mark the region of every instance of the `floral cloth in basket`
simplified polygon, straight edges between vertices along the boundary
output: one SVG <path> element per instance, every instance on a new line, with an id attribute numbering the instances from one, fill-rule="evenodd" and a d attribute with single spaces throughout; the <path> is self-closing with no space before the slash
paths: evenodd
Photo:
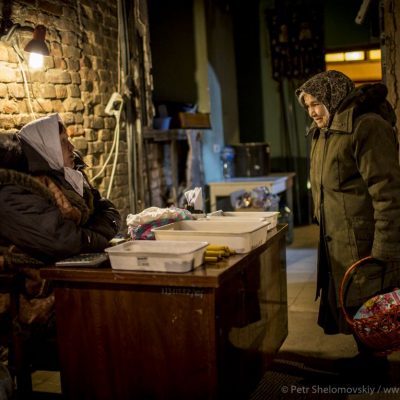
<path id="1" fill-rule="evenodd" d="M 385 314 L 387 312 L 394 306 L 400 306 L 400 289 L 396 288 L 395 290 L 387 293 L 378 295 L 373 297 L 364 303 L 357 312 L 354 317 L 354 320 L 358 320 L 368 318 L 373 316 Z M 393 328 L 388 326 L 380 326 L 380 329 L 384 331 L 385 329 L 389 330 Z M 371 331 L 370 327 L 366 326 L 364 328 L 366 335 Z"/>
<path id="2" fill-rule="evenodd" d="M 378 295 L 373 297 L 364 303 L 357 312 L 354 317 L 354 319 L 359 319 L 371 317 L 371 316 L 382 313 L 389 309 L 395 305 L 400 305 L 400 289 L 396 288 L 396 290 L 383 294 Z"/>

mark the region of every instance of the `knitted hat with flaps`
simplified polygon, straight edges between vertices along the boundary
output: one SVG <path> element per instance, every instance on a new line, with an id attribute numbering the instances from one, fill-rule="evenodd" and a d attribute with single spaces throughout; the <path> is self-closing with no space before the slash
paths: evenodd
<path id="1" fill-rule="evenodd" d="M 305 92 L 306 93 L 313 96 L 326 107 L 331 117 L 337 110 L 340 104 L 343 100 L 355 87 L 353 81 L 341 72 L 333 70 L 325 71 L 314 76 L 297 89 L 295 93 L 300 103 L 303 107 L 305 106 L 303 97 Z"/>

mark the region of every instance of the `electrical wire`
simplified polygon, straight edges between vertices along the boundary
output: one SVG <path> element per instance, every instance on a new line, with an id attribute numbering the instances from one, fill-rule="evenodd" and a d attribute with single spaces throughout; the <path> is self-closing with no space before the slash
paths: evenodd
<path id="1" fill-rule="evenodd" d="M 122 111 L 123 106 L 123 102 L 121 102 L 119 108 L 113 111 L 113 115 L 115 116 L 116 120 L 116 124 L 114 132 L 114 137 L 111 149 L 102 167 L 98 173 L 93 177 L 89 180 L 92 182 L 96 179 L 102 174 L 109 163 L 113 155 L 114 155 L 113 165 L 109 183 L 108 185 L 106 197 L 109 198 L 115 174 L 117 163 L 119 152 L 120 130 L 120 118 Z"/>
<path id="2" fill-rule="evenodd" d="M 120 116 L 122 108 L 122 106 L 118 113 L 115 114 L 116 122 L 116 128 L 115 133 L 116 131 L 115 137 L 117 137 L 115 151 L 114 160 L 108 188 L 107 193 L 107 198 L 111 197 L 110 196 L 112 185 L 114 179 L 119 151 L 119 145 L 120 139 L 119 141 L 120 133 L 120 127 L 119 129 L 120 123 Z"/>
<path id="3" fill-rule="evenodd" d="M 107 190 L 106 197 L 109 198 L 110 196 L 115 174 L 119 152 L 120 130 L 120 117 L 122 110 L 123 102 L 122 101 L 119 109 L 112 112 L 116 119 L 116 124 L 114 132 L 114 137 L 111 149 L 102 167 L 98 173 L 93 177 L 89 180 L 92 182 L 96 179 L 102 174 L 109 163 L 113 155 L 114 155 L 113 165 L 111 174 L 110 179 Z M 77 17 L 79 25 L 79 38 L 82 43 L 82 33 L 84 30 L 82 20 L 82 15 L 80 1 L 76 0 Z M 119 39 L 118 41 L 118 80 L 117 84 L 118 90 L 118 94 L 120 91 L 120 55 L 119 57 L 120 49 Z"/>
<path id="4" fill-rule="evenodd" d="M 132 99 L 132 94 L 128 84 L 131 78 L 130 67 L 130 46 L 129 42 L 128 25 L 132 22 L 128 21 L 128 16 L 126 12 L 126 6 L 131 3 L 127 0 L 118 0 L 118 22 L 121 57 L 121 70 L 124 83 L 123 91 L 126 104 L 125 103 L 126 119 L 126 132 L 128 164 L 128 178 L 129 204 L 131 212 L 136 214 L 136 210 L 141 209 L 139 206 L 139 201 L 144 200 L 138 198 L 138 181 L 141 174 L 138 168 L 138 156 L 136 146 L 134 123 L 134 114 L 133 116 L 134 105 Z"/>
<path id="5" fill-rule="evenodd" d="M 17 56 L 19 68 L 22 76 L 24 85 L 24 89 L 28 102 L 29 109 L 33 119 L 35 120 L 37 119 L 33 109 L 32 102 L 28 85 L 26 74 L 21 61 L 25 61 L 25 60 L 18 46 L 15 42 L 14 43 L 13 41 L 12 46 Z"/>
<path id="6" fill-rule="evenodd" d="M 119 127 L 117 124 L 116 127 L 114 131 L 114 137 L 113 141 L 112 146 L 108 155 L 102 167 L 98 173 L 93 177 L 89 180 L 92 182 L 98 178 L 103 172 L 108 164 L 114 152 L 114 149 L 116 146 L 117 137 L 119 136 Z M 93 167 L 90 168 L 93 169 Z"/>

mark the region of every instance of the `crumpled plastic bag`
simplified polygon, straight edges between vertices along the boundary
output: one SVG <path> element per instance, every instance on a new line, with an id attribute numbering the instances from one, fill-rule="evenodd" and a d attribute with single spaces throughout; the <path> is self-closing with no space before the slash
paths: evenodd
<path id="1" fill-rule="evenodd" d="M 129 233 L 133 240 L 154 240 L 155 236 L 151 229 L 182 220 L 190 220 L 194 219 L 191 213 L 187 210 L 173 207 L 167 208 L 150 207 L 137 214 L 128 214 L 126 219 Z"/>

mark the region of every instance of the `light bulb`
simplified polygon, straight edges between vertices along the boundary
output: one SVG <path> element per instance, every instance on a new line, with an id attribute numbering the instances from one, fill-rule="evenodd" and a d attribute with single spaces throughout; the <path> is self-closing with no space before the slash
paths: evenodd
<path id="1" fill-rule="evenodd" d="M 34 69 L 38 69 L 43 67 L 44 59 L 43 55 L 38 53 L 30 53 L 29 58 L 29 67 Z"/>

